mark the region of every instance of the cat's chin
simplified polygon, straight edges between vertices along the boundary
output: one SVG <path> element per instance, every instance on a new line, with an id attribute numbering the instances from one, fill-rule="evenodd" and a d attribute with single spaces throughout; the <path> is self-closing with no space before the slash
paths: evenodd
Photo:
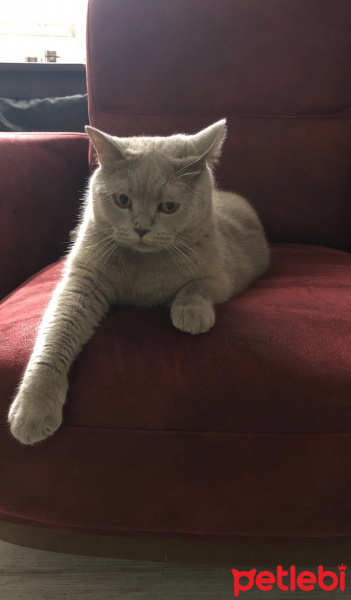
<path id="1" fill-rule="evenodd" d="M 132 247 L 131 245 L 130 248 L 138 252 L 143 253 L 155 253 L 160 251 L 164 248 L 162 247 L 150 244 L 146 244 L 145 242 L 140 242 L 136 244 L 135 243 Z"/>
<path id="2" fill-rule="evenodd" d="M 134 251 L 140 253 L 156 253 L 164 251 L 167 249 L 165 245 L 161 244 L 153 243 L 148 243 L 144 241 L 135 242 L 129 243 L 126 241 L 120 241 L 119 244 L 126 249 Z"/>

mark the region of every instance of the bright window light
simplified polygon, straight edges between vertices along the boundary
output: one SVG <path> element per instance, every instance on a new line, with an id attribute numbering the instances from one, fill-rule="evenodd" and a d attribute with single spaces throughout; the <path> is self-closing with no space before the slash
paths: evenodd
<path id="1" fill-rule="evenodd" d="M 87 4 L 89 0 L 22 0 L 0 0 L 0 62 L 46 62 L 85 63 L 85 33 Z"/>

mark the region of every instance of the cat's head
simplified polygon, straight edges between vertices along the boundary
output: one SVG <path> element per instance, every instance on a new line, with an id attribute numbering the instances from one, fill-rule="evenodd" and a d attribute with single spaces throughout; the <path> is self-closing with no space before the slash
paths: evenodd
<path id="1" fill-rule="evenodd" d="M 108 135 L 92 127 L 85 128 L 96 150 L 99 163 L 99 167 L 92 177 L 91 186 L 94 217 L 97 225 L 110 230 L 115 240 L 125 246 L 144 252 L 155 252 L 175 245 L 183 239 L 196 239 L 211 221 L 213 182 L 211 167 L 217 162 L 226 133 L 226 122 L 224 118 L 194 135 L 177 134 L 167 137 L 139 137 L 121 138 Z"/>

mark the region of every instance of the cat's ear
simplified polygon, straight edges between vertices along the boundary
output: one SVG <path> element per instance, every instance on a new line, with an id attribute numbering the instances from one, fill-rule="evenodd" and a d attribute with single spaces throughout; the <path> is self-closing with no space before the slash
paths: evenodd
<path id="1" fill-rule="evenodd" d="M 176 159 L 175 164 L 176 176 L 191 176 L 195 178 L 203 172 L 207 165 L 212 166 L 216 164 L 220 156 L 222 146 L 226 136 L 226 119 L 223 119 L 194 135 L 187 136 L 185 143 L 181 148 L 181 152 Z"/>
<path id="2" fill-rule="evenodd" d="M 85 130 L 91 141 L 96 151 L 99 162 L 102 168 L 110 169 L 117 166 L 117 163 L 125 162 L 126 158 L 118 144 L 115 138 L 91 126 L 86 126 Z"/>
<path id="3" fill-rule="evenodd" d="M 222 146 L 226 136 L 227 130 L 226 123 L 226 119 L 222 119 L 190 137 L 195 147 L 195 154 L 201 159 L 205 159 L 208 164 L 213 165 L 217 163 L 221 153 Z"/>

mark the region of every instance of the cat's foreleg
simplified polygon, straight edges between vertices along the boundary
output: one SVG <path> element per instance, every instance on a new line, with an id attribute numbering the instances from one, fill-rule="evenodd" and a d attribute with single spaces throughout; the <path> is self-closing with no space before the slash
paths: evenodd
<path id="1" fill-rule="evenodd" d="M 209 277 L 190 282 L 181 288 L 177 293 L 171 304 L 171 318 L 174 326 L 182 331 L 194 334 L 206 333 L 214 324 L 215 320 L 214 303 L 218 301 L 218 288 L 219 282 Z"/>
<path id="2" fill-rule="evenodd" d="M 38 333 L 36 344 L 16 396 L 10 408 L 8 418 L 13 436 L 24 444 L 32 444 L 53 434 L 62 422 L 62 408 L 64 404 L 68 387 L 68 372 L 74 359 L 91 336 L 95 328 L 109 308 L 111 293 L 106 282 L 98 281 L 92 272 L 82 267 L 70 268 L 58 286 L 46 311 Z"/>

